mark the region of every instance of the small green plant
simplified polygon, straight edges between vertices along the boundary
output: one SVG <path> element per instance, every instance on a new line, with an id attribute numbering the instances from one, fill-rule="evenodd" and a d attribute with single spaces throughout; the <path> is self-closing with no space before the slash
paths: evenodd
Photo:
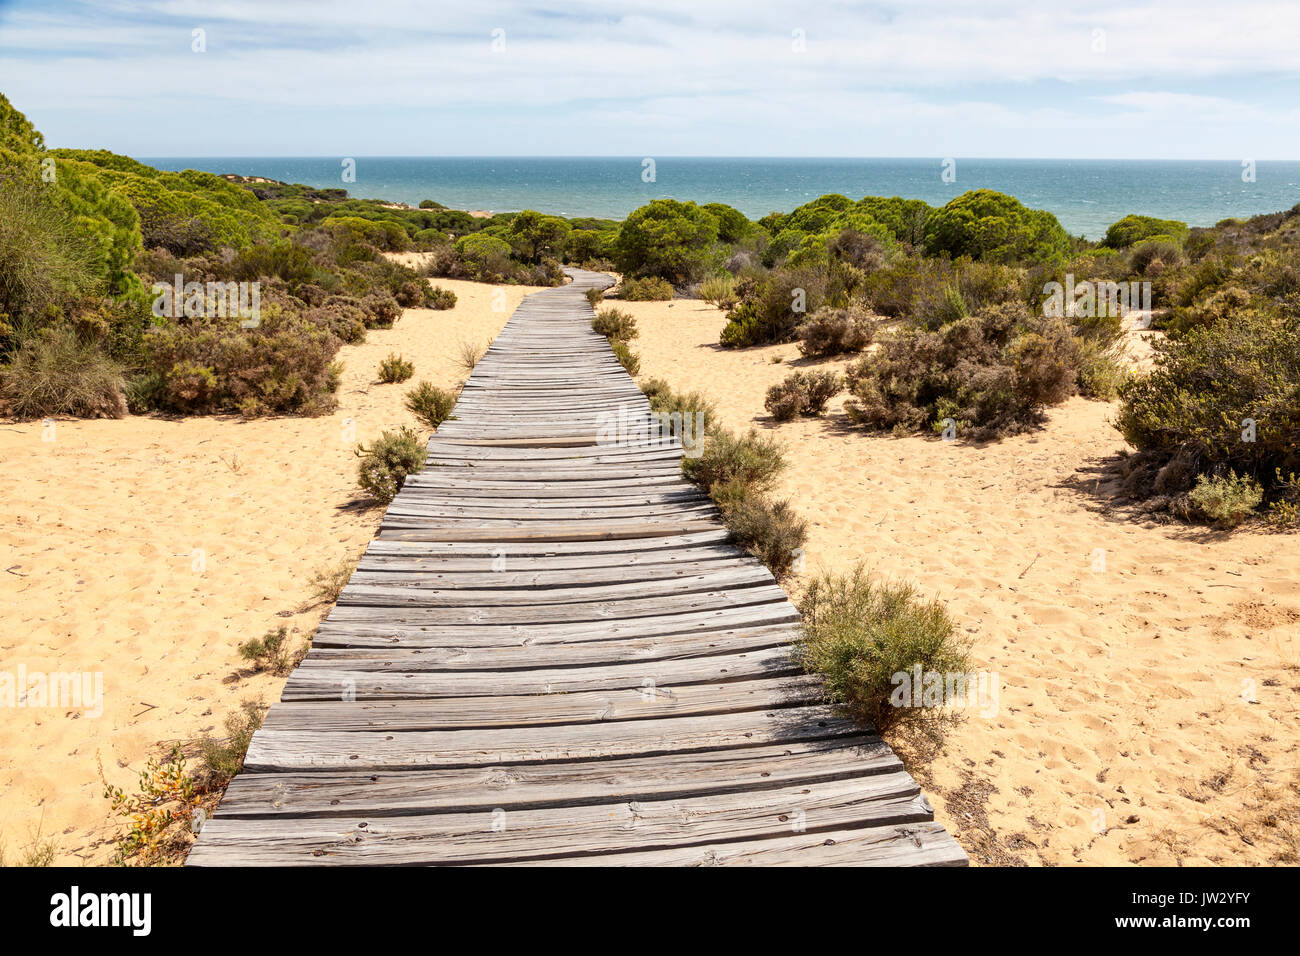
<path id="1" fill-rule="evenodd" d="M 842 378 L 835 372 L 824 370 L 811 372 L 795 371 L 783 382 L 768 389 L 765 402 L 766 409 L 779 421 L 788 421 L 800 415 L 816 416 L 822 413 L 830 399 L 843 388 Z"/>
<path id="2" fill-rule="evenodd" d="M 698 288 L 698 294 L 702 300 L 724 310 L 731 310 L 737 302 L 736 283 L 735 278 L 729 273 L 723 273 L 705 279 Z"/>
<path id="3" fill-rule="evenodd" d="M 186 759 L 179 744 L 175 744 L 164 758 L 151 757 L 140 774 L 137 792 L 130 793 L 107 782 L 100 763 L 99 771 L 104 787 L 104 795 L 110 802 L 113 813 L 127 821 L 127 829 L 116 839 L 116 861 L 120 865 L 137 862 L 143 865 L 154 864 L 175 845 L 181 833 L 187 829 L 201 803 L 201 796 L 198 786 L 186 769 Z"/>
<path id="4" fill-rule="evenodd" d="M 620 299 L 627 301 L 653 301 L 672 300 L 674 292 L 671 283 L 659 277 L 648 277 L 644 278 L 624 278 L 618 292 Z"/>
<path id="5" fill-rule="evenodd" d="M 277 629 L 269 631 L 260 638 L 254 638 L 239 645 L 239 651 L 242 658 L 251 662 L 257 670 L 279 675 L 287 673 L 291 668 L 291 663 L 288 646 L 288 628 L 282 625 Z"/>
<path id="6" fill-rule="evenodd" d="M 380 364 L 378 372 L 379 380 L 387 384 L 399 383 L 408 380 L 414 373 L 414 364 L 395 353 L 390 353 Z"/>
<path id="7" fill-rule="evenodd" d="M 684 417 L 703 414 L 706 425 L 716 421 L 716 406 L 698 391 L 682 393 L 677 392 L 665 381 L 654 377 L 641 383 L 640 388 L 647 397 L 652 411 L 668 415 L 679 414 Z"/>
<path id="8" fill-rule="evenodd" d="M 591 325 L 594 330 L 614 342 L 628 342 L 636 338 L 639 334 L 636 325 L 636 320 L 631 314 L 619 309 L 609 307 L 599 311 L 592 321 Z"/>
<path id="9" fill-rule="evenodd" d="M 798 646 L 798 656 L 807 671 L 825 676 L 828 696 L 856 718 L 872 723 L 880 733 L 894 728 L 909 729 L 921 723 L 941 723 L 953 718 L 952 712 L 940 706 L 922 706 L 920 691 L 902 707 L 894 695 L 898 675 L 912 675 L 918 667 L 923 674 L 964 675 L 969 671 L 968 649 L 958 639 L 956 627 L 944 607 L 935 600 L 922 600 L 911 585 L 874 580 L 859 566 L 847 575 L 823 575 L 810 582 L 802 601 L 803 637 Z"/>
<path id="10" fill-rule="evenodd" d="M 335 603 L 354 571 L 356 562 L 346 559 L 337 564 L 321 568 L 314 573 L 310 583 L 312 588 L 314 605 Z"/>
<path id="11" fill-rule="evenodd" d="M 631 350 L 625 342 L 617 340 L 611 340 L 610 344 L 619 362 L 630 375 L 635 375 L 640 371 L 639 356 Z"/>
<path id="12" fill-rule="evenodd" d="M 422 469 L 425 457 L 425 446 L 416 433 L 408 427 L 404 426 L 396 431 L 386 431 L 370 446 L 357 446 L 356 455 L 361 459 L 358 470 L 358 481 L 363 490 L 380 502 L 386 504 L 392 501 L 401 489 L 407 476 L 418 472 Z"/>
<path id="13" fill-rule="evenodd" d="M 405 405 L 422 423 L 435 432 L 439 426 L 450 417 L 457 400 L 457 393 L 450 390 L 437 387 L 426 381 L 421 381 L 406 396 Z"/>
<path id="14" fill-rule="evenodd" d="M 259 701 L 246 700 L 241 703 L 240 708 L 227 716 L 225 721 L 226 737 L 221 739 L 203 738 L 199 744 L 204 767 L 215 786 L 223 785 L 240 772 L 253 736 L 261 726 L 267 708 Z"/>
<path id="15" fill-rule="evenodd" d="M 584 293 L 587 300 L 590 305 L 594 309 L 600 305 L 604 298 L 602 289 L 589 288 Z"/>
<path id="16" fill-rule="evenodd" d="M 1248 475 L 1239 476 L 1230 469 L 1227 476 L 1199 476 L 1196 485 L 1188 495 L 1196 510 L 1222 527 L 1233 527 L 1240 524 L 1253 515 L 1263 499 L 1263 490 L 1258 481 Z"/>

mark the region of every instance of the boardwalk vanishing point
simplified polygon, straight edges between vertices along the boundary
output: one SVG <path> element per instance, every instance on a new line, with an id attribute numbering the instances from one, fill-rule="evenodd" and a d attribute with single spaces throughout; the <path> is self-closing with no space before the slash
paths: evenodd
<path id="1" fill-rule="evenodd" d="M 426 469 L 406 481 L 349 583 L 250 745 L 244 767 L 192 848 L 189 865 L 490 864 L 593 865 L 966 865 L 967 859 L 886 742 L 823 703 L 818 679 L 802 673 L 789 654 L 800 616 L 763 564 L 731 544 L 712 501 L 681 477 L 679 443 L 597 441 L 602 421 L 649 422 L 649 403 L 590 324 L 593 313 L 583 292 L 611 284 L 604 274 L 569 269 L 572 283 L 526 297 L 472 373 L 449 420 L 429 442 Z"/>

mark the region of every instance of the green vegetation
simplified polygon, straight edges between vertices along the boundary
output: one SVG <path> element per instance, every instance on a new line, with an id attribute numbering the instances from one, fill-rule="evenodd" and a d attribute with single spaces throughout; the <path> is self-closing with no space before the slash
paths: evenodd
<path id="1" fill-rule="evenodd" d="M 414 372 L 414 364 L 395 353 L 390 353 L 380 364 L 378 370 L 378 378 L 381 383 L 390 384 L 403 382 L 411 378 Z"/>
<path id="2" fill-rule="evenodd" d="M 836 372 L 824 371 L 796 371 L 779 384 L 769 388 L 766 394 L 765 407 L 777 421 L 788 421 L 800 415 L 815 416 L 822 413 L 830 399 L 843 389 L 843 380 Z"/>
<path id="3" fill-rule="evenodd" d="M 1175 220 L 1165 220 L 1139 215 L 1128 215 L 1119 220 L 1108 228 L 1101 245 L 1115 249 L 1125 249 L 1139 242 L 1159 237 L 1175 242 L 1181 243 L 1187 236 L 1188 228 L 1186 224 Z"/>
<path id="4" fill-rule="evenodd" d="M 608 307 L 599 311 L 591 323 L 593 330 L 613 341 L 628 342 L 639 335 L 635 318 L 628 312 L 612 307 Z"/>
<path id="5" fill-rule="evenodd" d="M 434 431 L 449 418 L 458 398 L 457 393 L 446 389 L 439 388 L 426 381 L 421 381 L 406 396 L 405 405 L 421 422 Z"/>
<path id="6" fill-rule="evenodd" d="M 810 583 L 799 606 L 803 615 L 803 637 L 797 652 L 806 670 L 825 676 L 828 696 L 856 718 L 869 722 L 880 732 L 912 730 L 922 726 L 934 731 L 953 714 L 938 706 L 925 706 L 919 687 L 909 700 L 899 700 L 895 693 L 900 685 L 896 675 L 912 676 L 919 667 L 922 674 L 965 675 L 969 669 L 968 652 L 945 608 L 936 601 L 920 599 L 912 585 L 873 580 L 860 566 L 847 575 L 824 575 Z"/>
<path id="7" fill-rule="evenodd" d="M 871 344 L 875 331 L 877 320 L 870 312 L 858 305 L 844 308 L 823 307 L 800 324 L 795 331 L 800 353 L 806 357 L 823 357 L 860 352 Z"/>
<path id="8" fill-rule="evenodd" d="M 674 294 L 672 286 L 667 280 L 656 277 L 647 277 L 642 279 L 632 278 L 625 279 L 621 285 L 618 292 L 619 298 L 628 301 L 654 301 L 671 300 Z"/>
<path id="9" fill-rule="evenodd" d="M 702 277 L 708 269 L 718 236 L 719 222 L 713 214 L 691 202 L 685 203 L 670 199 L 657 199 L 633 211 L 620 227 L 613 251 L 619 269 L 630 276 L 656 276 L 674 285 L 681 285 Z"/>
<path id="10" fill-rule="evenodd" d="M 279 675 L 287 674 L 294 665 L 290 657 L 288 643 L 288 630 L 283 626 L 268 632 L 260 638 L 254 638 L 239 645 L 240 656 L 253 664 L 256 670 Z"/>
<path id="11" fill-rule="evenodd" d="M 361 459 L 358 470 L 358 481 L 361 488 L 371 497 L 383 504 L 389 504 L 401 489 L 407 477 L 422 470 L 425 457 L 425 444 L 413 430 L 405 426 L 395 431 L 385 431 L 368 447 L 359 445 L 355 454 Z"/>
<path id="12" fill-rule="evenodd" d="M 923 244 L 929 255 L 945 254 L 952 257 L 969 256 L 977 260 L 1052 263 L 1063 261 L 1070 250 L 1069 236 L 1051 213 L 1026 208 L 1015 198 L 987 189 L 981 189 L 965 193 L 955 198 L 929 216 L 925 222 Z"/>

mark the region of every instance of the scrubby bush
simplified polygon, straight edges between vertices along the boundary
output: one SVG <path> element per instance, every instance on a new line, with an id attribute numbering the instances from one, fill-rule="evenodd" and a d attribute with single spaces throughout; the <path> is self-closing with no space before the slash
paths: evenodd
<path id="1" fill-rule="evenodd" d="M 619 298 L 629 301 L 650 301 L 671 300 L 674 294 L 672 285 L 666 280 L 656 277 L 628 278 L 623 280 L 618 292 Z"/>
<path id="2" fill-rule="evenodd" d="M 665 380 L 654 378 L 641 383 L 640 388 L 647 398 L 653 412 L 670 415 L 693 416 L 701 413 L 708 428 L 716 419 L 716 406 L 698 391 L 676 392 Z"/>
<path id="3" fill-rule="evenodd" d="M 380 364 L 378 370 L 378 378 L 381 383 L 389 384 L 398 383 L 408 380 L 413 374 L 415 368 L 412 362 L 406 360 L 396 353 L 390 353 Z"/>
<path id="4" fill-rule="evenodd" d="M 455 307 L 458 300 L 455 292 L 436 286 L 425 286 L 425 305 L 435 310 L 449 310 Z"/>
<path id="5" fill-rule="evenodd" d="M 637 375 L 640 369 L 639 356 L 631 350 L 625 341 L 611 339 L 610 343 L 615 355 L 622 366 L 630 375 Z"/>
<path id="6" fill-rule="evenodd" d="M 707 490 L 714 486 L 738 482 L 758 492 L 769 490 L 786 465 L 781 447 L 775 438 L 760 435 L 753 429 L 740 437 L 723 428 L 709 429 L 699 457 L 683 458 L 682 471 L 687 479 Z"/>
<path id="7" fill-rule="evenodd" d="M 1199 513 L 1225 527 L 1233 527 L 1243 522 L 1254 513 L 1263 500 L 1263 490 L 1258 481 L 1248 475 L 1239 476 L 1230 469 L 1226 476 L 1208 475 L 1198 475 L 1196 485 L 1189 495 L 1189 500 Z"/>
<path id="8" fill-rule="evenodd" d="M 715 485 L 710 489 L 710 495 L 718 506 L 734 542 L 760 560 L 779 581 L 787 576 L 795 565 L 807 538 L 807 522 L 799 518 L 789 501 L 773 501 L 742 480 L 737 480 Z"/>
<path id="9" fill-rule="evenodd" d="M 596 288 L 588 288 L 584 294 L 590 306 L 594 309 L 598 307 L 604 299 L 603 290 Z"/>
<path id="10" fill-rule="evenodd" d="M 1198 476 L 1235 474 L 1259 480 L 1270 503 L 1285 491 L 1280 477 L 1300 470 L 1300 318 L 1247 309 L 1227 321 L 1191 328 L 1182 338 L 1155 341 L 1155 366 L 1151 373 L 1124 386 L 1116 426 L 1140 452 L 1130 466 L 1126 489 L 1135 498 L 1157 495 L 1173 498 L 1190 490 Z"/>
<path id="11" fill-rule="evenodd" d="M 720 336 L 721 345 L 728 347 L 744 347 L 790 341 L 806 316 L 817 311 L 825 302 L 827 276 L 825 270 L 808 267 L 782 267 L 761 278 L 738 286 L 741 301 L 727 314 L 728 322 Z"/>
<path id="12" fill-rule="evenodd" d="M 599 311 L 591 323 L 592 329 L 614 342 L 628 342 L 637 337 L 639 333 L 637 327 L 635 317 L 627 312 L 610 306 Z"/>
<path id="13" fill-rule="evenodd" d="M 122 370 L 97 344 L 82 341 L 73 330 L 65 326 L 44 328 L 26 339 L 7 364 L 0 367 L 0 395 L 10 414 L 18 418 L 38 418 L 60 414 L 82 417 L 122 417 L 127 411 Z"/>
<path id="14" fill-rule="evenodd" d="M 853 422 L 875 429 L 915 430 L 929 427 L 939 431 L 950 418 L 960 434 L 979 440 L 1015 433 L 1040 421 L 1042 407 L 1060 402 L 1075 390 L 1078 375 L 1079 347 L 1063 320 L 1034 315 L 1023 305 L 990 306 L 932 332 L 905 327 L 884 337 L 880 351 L 865 357 L 849 369 L 848 384 L 852 396 L 845 404 L 845 411 Z"/>
<path id="15" fill-rule="evenodd" d="M 825 676 L 828 696 L 855 717 L 873 725 L 878 732 L 914 728 L 921 723 L 950 718 L 952 714 L 924 698 L 921 687 L 911 687 L 910 701 L 898 692 L 903 685 L 897 675 L 934 674 L 943 682 L 969 673 L 969 654 L 950 616 L 938 601 L 921 599 L 912 585 L 873 580 L 860 566 L 847 575 L 824 575 L 809 583 L 799 607 L 803 615 L 803 635 L 796 652 L 806 670 Z"/>
<path id="16" fill-rule="evenodd" d="M 368 447 L 360 445 L 355 452 L 360 459 L 358 471 L 358 482 L 362 489 L 373 498 L 385 504 L 391 502 L 403 486 L 407 476 L 418 472 L 423 468 L 425 457 L 425 445 L 411 428 L 404 426 L 396 431 L 386 431 Z"/>
<path id="17" fill-rule="evenodd" d="M 457 394 L 450 390 L 440 388 L 426 381 L 422 381 L 407 394 L 404 405 L 423 423 L 434 431 L 450 416 L 457 400 Z"/>
<path id="18" fill-rule="evenodd" d="M 836 372 L 824 370 L 810 372 L 796 371 L 779 384 L 770 387 L 766 393 L 765 408 L 779 421 L 788 421 L 800 415 L 816 416 L 822 413 L 830 399 L 843 388 L 842 378 Z"/>
<path id="19" fill-rule="evenodd" d="M 859 306 L 838 309 L 824 306 L 810 316 L 798 326 L 795 333 L 799 340 L 798 349 L 805 357 L 820 357 L 859 352 L 870 345 L 876 328 L 876 318 Z"/>

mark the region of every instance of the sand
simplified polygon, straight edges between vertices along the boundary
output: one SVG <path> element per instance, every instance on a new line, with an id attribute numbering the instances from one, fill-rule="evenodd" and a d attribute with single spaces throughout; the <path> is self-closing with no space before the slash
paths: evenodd
<path id="1" fill-rule="evenodd" d="M 337 411 L 327 417 L 266 419 L 129 417 L 118 421 L 58 421 L 45 442 L 41 423 L 0 422 L 4 513 L 0 526 L 0 596 L 4 624 L 0 637 L 0 672 L 102 672 L 104 702 L 101 717 L 62 707 L 7 710 L 0 721 L 0 837 L 12 862 L 37 833 L 55 840 L 58 864 L 104 863 L 111 857 L 109 808 L 97 773 L 98 757 L 110 782 L 131 790 L 147 758 L 166 749 L 165 742 L 224 732 L 224 718 L 244 700 L 276 701 L 285 679 L 252 673 L 237 651 L 238 644 L 284 624 L 301 646 L 328 608 L 313 602 L 312 574 L 358 558 L 378 526 L 383 510 L 357 501 L 355 446 L 399 425 L 417 423 L 401 404 L 406 391 L 421 378 L 448 387 L 465 378 L 452 359 L 459 341 L 489 342 L 529 288 L 495 287 L 437 279 L 460 297 L 452 311 L 407 310 L 391 330 L 370 331 L 366 343 L 341 349 L 345 370 Z M 393 350 L 414 361 L 415 377 L 406 384 L 378 385 L 375 368 Z"/>
<path id="2" fill-rule="evenodd" d="M 843 367 L 847 360 L 807 363 L 791 345 L 725 351 L 716 345 L 723 314 L 696 300 L 618 304 L 638 319 L 642 375 L 710 395 L 728 426 L 773 431 L 787 447 L 791 466 L 779 489 L 811 523 L 804 575 L 847 570 L 859 561 L 885 575 L 914 582 L 945 603 L 971 641 L 974 667 L 999 674 L 997 716 L 970 713 L 931 761 L 912 761 L 941 819 L 978 863 L 1075 864 L 1237 864 L 1284 860 L 1296 849 L 1295 793 L 1283 789 L 1300 781 L 1300 554 L 1296 536 L 1243 531 L 1231 535 L 1175 524 L 1156 524 L 1116 511 L 1104 467 L 1126 443 L 1110 424 L 1115 405 L 1076 398 L 1053 410 L 1043 430 L 985 445 L 872 435 L 850 427 L 837 398 L 823 418 L 776 424 L 763 410 L 764 391 L 798 367 Z M 1148 365 L 1146 344 L 1134 342 L 1134 365 Z"/>

